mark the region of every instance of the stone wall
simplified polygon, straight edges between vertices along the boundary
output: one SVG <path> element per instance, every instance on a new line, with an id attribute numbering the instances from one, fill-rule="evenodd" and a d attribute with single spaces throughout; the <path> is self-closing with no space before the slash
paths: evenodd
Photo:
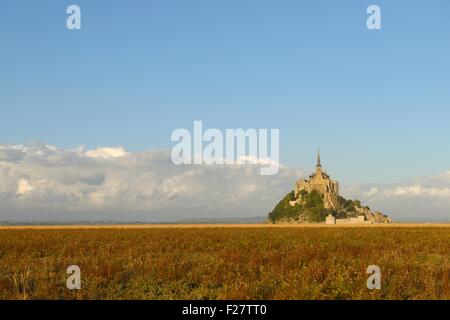
<path id="1" fill-rule="evenodd" d="M 366 221 L 364 216 L 360 215 L 362 216 L 348 218 L 340 219 L 336 219 L 336 224 L 366 224 L 366 222 L 369 222 L 370 224 L 370 221 Z"/>

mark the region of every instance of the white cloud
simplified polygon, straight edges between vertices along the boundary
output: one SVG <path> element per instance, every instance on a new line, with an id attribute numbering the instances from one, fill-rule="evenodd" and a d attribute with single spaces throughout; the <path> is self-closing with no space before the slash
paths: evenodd
<path id="1" fill-rule="evenodd" d="M 418 196 L 441 197 L 450 197 L 450 188 L 423 187 L 421 184 L 416 184 L 414 185 L 404 186 L 400 186 L 390 190 L 386 190 L 384 193 L 388 196 Z"/>
<path id="2" fill-rule="evenodd" d="M 387 187 L 381 190 L 377 187 L 371 187 L 369 191 L 365 192 L 361 192 L 363 196 L 368 198 L 377 197 L 391 197 L 395 198 L 404 197 L 412 197 L 421 196 L 431 198 L 441 198 L 450 199 L 450 187 L 426 187 L 421 184 L 414 184 L 410 185 L 404 185 L 393 187 Z"/>
<path id="3" fill-rule="evenodd" d="M 23 196 L 28 194 L 32 192 L 33 190 L 33 188 L 29 180 L 23 178 L 18 180 L 17 193 L 16 191 L 17 196 Z"/>
<path id="4" fill-rule="evenodd" d="M 85 154 L 89 157 L 96 158 L 103 158 L 105 159 L 110 158 L 114 158 L 126 156 L 128 154 L 124 149 L 123 147 L 117 147 L 115 148 L 98 148 L 94 150 L 87 151 Z"/>
<path id="5" fill-rule="evenodd" d="M 366 197 L 370 197 L 376 195 L 379 191 L 380 190 L 376 187 L 371 187 L 369 191 L 365 192 L 363 192 L 363 195 Z"/>

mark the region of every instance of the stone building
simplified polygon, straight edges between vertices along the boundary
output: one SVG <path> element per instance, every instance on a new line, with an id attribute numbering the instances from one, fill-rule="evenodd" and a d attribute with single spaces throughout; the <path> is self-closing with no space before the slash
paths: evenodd
<path id="1" fill-rule="evenodd" d="M 314 173 L 310 175 L 308 180 L 302 179 L 296 182 L 295 187 L 295 195 L 296 201 L 290 201 L 291 206 L 295 206 L 300 199 L 299 194 L 302 190 L 309 192 L 314 190 L 323 195 L 324 203 L 325 208 L 337 210 L 341 209 L 338 201 L 339 195 L 339 185 L 337 181 L 332 180 L 328 174 L 322 169 L 320 158 L 320 153 L 318 150 L 316 168 Z"/>

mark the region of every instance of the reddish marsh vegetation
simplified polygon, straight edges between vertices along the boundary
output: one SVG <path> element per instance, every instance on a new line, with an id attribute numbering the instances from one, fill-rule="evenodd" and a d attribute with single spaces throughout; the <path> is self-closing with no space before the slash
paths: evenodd
<path id="1" fill-rule="evenodd" d="M 246 227 L 182 228 L 174 226 L 165 228 L 91 229 L 74 229 L 0 230 L 0 299 L 450 299 L 450 227 L 348 227 L 334 228 Z M 82 289 L 72 291 L 66 288 L 66 267 L 74 264 L 81 268 Z M 382 290 L 369 291 L 366 286 L 368 265 L 379 265 L 382 273 Z"/>

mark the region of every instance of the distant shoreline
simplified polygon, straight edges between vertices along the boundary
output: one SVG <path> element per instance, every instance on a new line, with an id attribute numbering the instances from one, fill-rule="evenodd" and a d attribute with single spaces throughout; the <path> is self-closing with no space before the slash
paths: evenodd
<path id="1" fill-rule="evenodd" d="M 107 224 L 91 225 L 87 224 L 59 225 L 16 225 L 0 226 L 0 231 L 5 230 L 78 230 L 101 229 L 171 229 L 184 229 L 195 228 L 199 229 L 204 228 L 410 228 L 437 227 L 450 228 L 450 222 L 445 223 L 400 223 L 384 224 L 362 225 L 355 224 L 337 225 L 315 224 L 266 224 L 268 223 L 252 224 L 180 224 L 175 223 L 169 224 L 156 223 L 140 224 Z"/>

